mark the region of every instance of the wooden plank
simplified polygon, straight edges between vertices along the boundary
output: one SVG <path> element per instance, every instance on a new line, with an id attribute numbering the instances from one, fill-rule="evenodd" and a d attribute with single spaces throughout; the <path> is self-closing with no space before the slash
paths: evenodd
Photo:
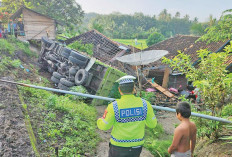
<path id="1" fill-rule="evenodd" d="M 168 83 L 169 79 L 170 69 L 167 67 L 165 67 L 164 76 L 162 86 L 164 88 L 168 88 Z"/>
<path id="2" fill-rule="evenodd" d="M 51 21 L 53 19 L 48 18 L 48 17 L 37 14 L 28 10 L 24 9 L 23 12 L 24 19 L 42 19 L 47 21 Z"/>
<path id="3" fill-rule="evenodd" d="M 147 81 L 153 86 L 151 87 L 154 87 L 160 91 L 167 96 L 171 98 L 175 96 L 171 93 L 166 89 L 165 89 L 156 83 L 152 83 L 152 81 L 150 80 Z"/>

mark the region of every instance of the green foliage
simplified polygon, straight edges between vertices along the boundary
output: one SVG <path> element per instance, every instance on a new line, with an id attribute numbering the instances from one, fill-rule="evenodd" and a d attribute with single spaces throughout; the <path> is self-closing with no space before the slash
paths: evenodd
<path id="1" fill-rule="evenodd" d="M 147 40 L 146 41 L 147 45 L 150 46 L 159 42 L 163 41 L 165 39 L 163 35 L 161 33 L 155 32 L 151 34 L 150 34 Z"/>
<path id="2" fill-rule="evenodd" d="M 32 3 L 27 0 L 2 0 L 2 7 L 0 7 L 0 11 L 5 12 L 11 13 L 15 13 L 21 6 L 25 6 L 29 8 L 31 8 L 32 5 L 30 4 Z"/>
<path id="3" fill-rule="evenodd" d="M 12 60 L 11 65 L 15 68 L 19 67 L 21 65 L 21 61 L 17 59 L 16 60 Z"/>
<path id="4" fill-rule="evenodd" d="M 193 24 L 192 24 L 190 32 L 195 35 L 200 36 L 204 35 L 205 33 L 204 29 L 205 31 L 206 27 L 208 26 L 201 23 L 195 23 Z"/>
<path id="5" fill-rule="evenodd" d="M 92 24 L 91 29 L 94 29 L 100 32 L 101 33 L 103 33 L 104 29 L 104 26 L 98 22 L 96 21 L 95 20 Z"/>
<path id="6" fill-rule="evenodd" d="M 168 157 L 170 156 L 168 152 L 168 147 L 171 145 L 172 141 L 171 137 L 166 135 L 165 134 L 162 125 L 158 123 L 156 127 L 157 128 L 152 129 L 150 128 L 146 128 L 145 139 L 144 147 L 150 151 L 155 157 Z"/>
<path id="7" fill-rule="evenodd" d="M 222 110 L 222 116 L 224 117 L 228 117 L 232 116 L 232 103 L 228 104 L 225 106 L 224 107 Z"/>
<path id="8" fill-rule="evenodd" d="M 91 56 L 93 55 L 93 44 L 82 44 L 82 41 L 76 41 L 68 45 L 69 49 L 70 48 L 78 51 L 85 52 Z"/>
<path id="9" fill-rule="evenodd" d="M 197 135 L 198 137 L 202 137 L 203 139 L 203 137 L 212 138 L 214 140 L 220 137 L 220 135 L 219 134 L 222 129 L 223 124 L 217 121 L 210 120 L 197 117 L 191 117 L 191 118 L 195 123 L 197 127 L 198 131 L 197 129 Z M 202 111 L 203 112 L 199 112 L 197 113 L 208 115 L 210 115 L 210 112 Z"/>
<path id="10" fill-rule="evenodd" d="M 226 69 L 227 65 L 225 64 L 228 58 L 229 53 L 232 49 L 232 41 L 230 45 L 225 48 L 225 52 L 215 53 L 211 53 L 207 50 L 201 50 L 198 52 L 198 56 L 200 59 L 200 63 L 196 69 L 191 61 L 190 56 L 180 52 L 176 57 L 171 60 L 164 57 L 163 62 L 168 64 L 175 69 L 179 70 L 179 71 L 186 75 L 186 77 L 189 81 L 193 81 L 193 85 L 198 88 L 199 88 L 201 92 L 201 96 L 205 105 L 206 105 L 206 109 L 210 109 L 211 113 L 206 113 L 216 116 L 220 116 L 223 108 L 228 102 L 226 99 L 231 94 L 232 88 L 232 75 L 227 73 Z M 200 129 L 199 133 L 202 134 L 199 136 L 205 136 L 210 137 L 217 138 L 221 128 L 219 123 L 214 121 L 210 121 L 201 119 L 198 119 L 195 121 Z"/>
<path id="11" fill-rule="evenodd" d="M 190 32 L 190 28 L 192 24 L 192 21 L 187 18 L 189 16 L 183 17 L 185 18 L 180 18 L 180 16 L 176 17 L 172 17 L 166 10 L 166 12 L 161 14 L 157 19 L 155 15 L 153 16 L 149 16 L 145 15 L 142 13 L 135 13 L 132 15 L 122 14 L 118 12 L 115 12 L 111 14 L 107 15 L 96 15 L 92 16 L 92 18 L 87 17 L 86 19 L 89 20 L 89 26 L 90 28 L 94 28 L 98 29 L 99 26 L 101 28 L 100 32 L 109 37 L 115 39 L 147 39 L 150 34 L 154 32 L 159 32 L 165 36 L 165 38 L 167 38 L 177 34 L 189 34 Z M 85 26 L 87 26 L 87 21 L 85 21 Z M 97 24 L 97 28 L 96 27 Z"/>
<path id="12" fill-rule="evenodd" d="M 136 95 L 143 98 L 144 99 L 150 102 L 154 101 L 154 100 L 156 96 L 154 92 L 150 92 L 140 91 L 139 93 L 138 91 Z"/>
<path id="13" fill-rule="evenodd" d="M 157 126 L 154 128 L 146 128 L 145 133 L 147 137 L 158 138 L 162 136 L 163 133 L 164 135 L 164 130 L 161 124 L 157 123 Z"/>
<path id="14" fill-rule="evenodd" d="M 21 65 L 21 61 L 17 59 L 16 60 L 9 58 L 11 57 L 6 57 L 4 54 L 2 57 L 1 55 L 0 66 L 0 72 L 5 72 L 3 71 L 10 70 L 12 68 L 16 68 L 20 66 Z"/>
<path id="15" fill-rule="evenodd" d="M 40 13 L 47 15 L 50 17 L 55 19 L 65 26 L 67 26 L 68 29 L 72 27 L 78 27 L 78 24 L 80 24 L 84 13 L 80 5 L 74 0 L 65 0 L 53 1 L 35 0 L 28 0 L 26 1 L 30 1 L 33 7 L 32 9 L 39 12 Z"/>
<path id="16" fill-rule="evenodd" d="M 72 92 L 76 92 L 86 94 L 88 94 L 87 90 L 82 86 L 73 86 L 71 89 Z M 72 95 L 70 97 L 71 100 L 84 100 L 88 98 L 86 97 L 84 97 Z"/>
<path id="17" fill-rule="evenodd" d="M 10 55 L 14 55 L 15 48 L 11 43 L 4 39 L 0 39 L 0 52 L 4 53 L 2 52 L 9 53 Z"/>
<path id="18" fill-rule="evenodd" d="M 226 142 L 232 144 L 232 136 L 224 136 L 218 139 L 227 140 L 229 142 Z M 231 126 L 227 126 L 228 131 L 229 130 L 232 130 L 232 126 L 230 125 Z"/>
<path id="19" fill-rule="evenodd" d="M 198 41 L 207 41 L 207 43 L 214 42 L 222 41 L 227 40 L 231 40 L 232 38 L 232 30 L 231 32 L 232 24 L 232 9 L 231 9 L 223 12 L 222 15 L 217 24 L 211 26 L 205 29 L 205 32 L 208 32 L 200 38 L 199 39 Z"/>
<path id="20" fill-rule="evenodd" d="M 135 43 L 135 39 L 113 39 L 113 40 L 126 45 L 130 45 L 137 48 L 142 50 L 147 48 L 148 47 L 146 43 L 146 39 L 139 39 L 137 40 L 137 44 Z M 132 50 L 133 52 L 133 49 Z"/>
<path id="21" fill-rule="evenodd" d="M 9 36 L 7 40 L 13 45 L 14 45 L 14 46 L 16 50 L 20 50 L 22 51 L 28 56 L 33 57 L 31 56 L 37 57 L 37 54 L 32 52 L 29 47 L 29 43 L 27 43 L 23 42 L 12 36 Z"/>
<path id="22" fill-rule="evenodd" d="M 82 155 L 85 153 L 89 153 L 93 156 L 96 146 L 99 141 L 98 133 L 97 135 L 96 130 L 96 109 L 81 102 L 72 101 L 69 96 L 58 96 L 47 91 L 32 88 L 28 88 L 20 87 L 20 92 L 28 106 L 29 110 L 31 118 L 31 119 L 40 123 L 32 123 L 33 125 L 34 131 L 38 138 L 37 142 L 39 145 L 40 153 L 42 150 L 42 155 L 46 156 L 50 156 L 54 155 L 54 144 L 59 144 L 59 156 L 77 156 Z"/>

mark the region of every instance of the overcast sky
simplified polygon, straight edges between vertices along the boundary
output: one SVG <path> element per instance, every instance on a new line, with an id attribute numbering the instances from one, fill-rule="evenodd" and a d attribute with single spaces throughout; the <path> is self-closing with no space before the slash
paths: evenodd
<path id="1" fill-rule="evenodd" d="M 211 14 L 218 19 L 223 11 L 228 9 L 232 9 L 232 0 L 76 0 L 82 7 L 82 8 L 86 13 L 93 12 L 104 14 L 108 14 L 113 12 L 116 11 L 127 14 L 132 14 L 135 12 L 142 12 L 147 15 L 158 15 L 163 9 L 167 9 L 169 13 L 170 13 L 174 16 L 177 11 L 179 11 L 182 17 L 186 14 L 190 15 L 190 19 L 193 19 L 194 17 L 198 17 L 199 21 L 203 22 L 208 20 L 210 14 Z"/>

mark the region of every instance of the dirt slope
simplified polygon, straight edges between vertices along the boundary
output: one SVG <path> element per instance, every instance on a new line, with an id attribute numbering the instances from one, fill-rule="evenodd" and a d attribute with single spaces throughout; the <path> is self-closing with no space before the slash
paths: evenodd
<path id="1" fill-rule="evenodd" d="M 35 155 L 31 146 L 30 140 L 27 131 L 26 126 L 25 128 L 24 116 L 20 108 L 20 102 L 16 86 L 11 84 L 5 84 L 0 82 L 0 156 L 7 157 L 15 156 L 24 157 L 29 156 L 31 157 L 36 156 Z M 11 80 L 10 78 L 2 78 L 0 79 Z"/>

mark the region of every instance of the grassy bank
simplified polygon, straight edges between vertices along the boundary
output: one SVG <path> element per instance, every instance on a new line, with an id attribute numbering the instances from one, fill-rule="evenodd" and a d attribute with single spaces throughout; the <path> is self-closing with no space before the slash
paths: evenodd
<path id="1" fill-rule="evenodd" d="M 130 45 L 142 50 L 143 49 L 147 48 L 148 47 L 146 43 L 146 39 L 138 39 L 137 41 L 137 45 L 135 45 L 135 39 L 113 39 L 113 40 L 121 43 L 126 45 Z"/>
<path id="2" fill-rule="evenodd" d="M 20 87 L 20 93 L 23 97 L 24 101 L 27 106 L 33 129 L 36 137 L 39 150 L 41 156 L 55 156 L 55 149 L 58 149 L 59 156 L 80 156 L 88 154 L 92 156 L 94 155 L 96 146 L 99 141 L 99 138 L 96 132 L 96 112 L 95 108 L 84 103 L 80 101 L 78 102 L 73 100 L 68 96 L 57 95 L 50 92 L 45 91 L 31 88 Z M 41 86 L 48 86 L 45 84 L 38 84 Z"/>

